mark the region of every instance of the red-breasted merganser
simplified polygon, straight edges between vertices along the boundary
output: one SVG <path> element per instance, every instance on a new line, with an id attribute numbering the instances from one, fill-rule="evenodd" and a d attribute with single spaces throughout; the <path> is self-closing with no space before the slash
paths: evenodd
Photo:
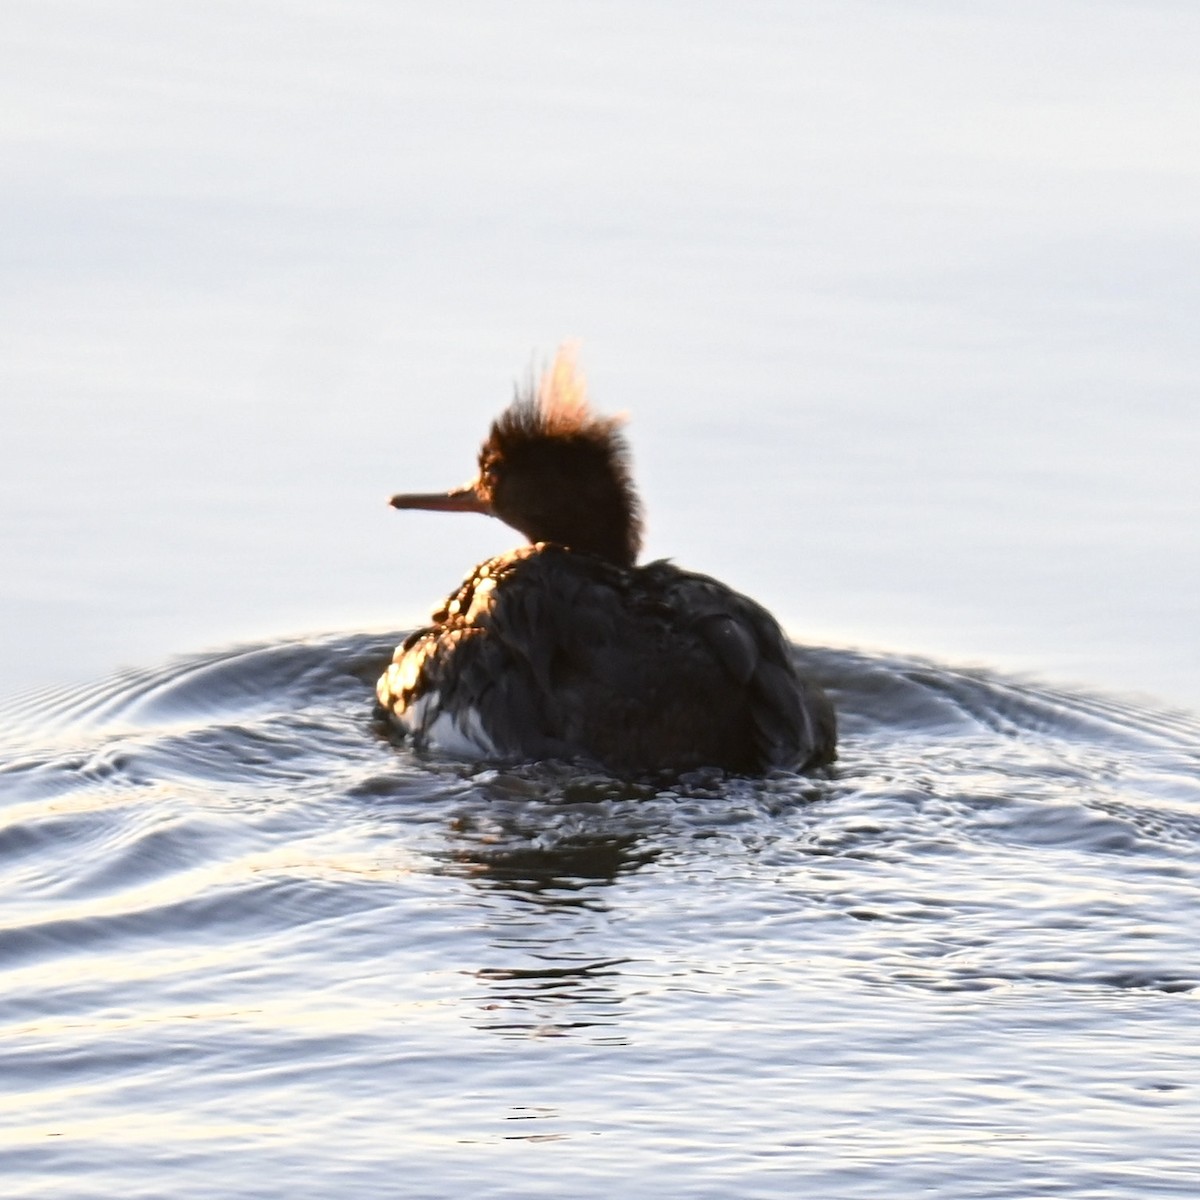
<path id="1" fill-rule="evenodd" d="M 636 566 L 641 538 L 640 505 L 632 481 L 621 419 L 594 414 L 571 352 L 561 351 L 538 385 L 518 390 L 512 405 L 495 420 L 479 454 L 479 473 L 471 483 L 443 494 L 398 494 L 389 501 L 395 508 L 482 513 L 497 517 L 526 536 L 531 544 L 483 562 L 433 616 L 433 624 L 408 636 L 377 685 L 378 702 L 388 718 L 417 743 L 460 757 L 486 759 L 584 758 L 623 773 L 714 766 L 741 773 L 820 767 L 835 758 L 836 722 L 833 707 L 819 686 L 798 674 L 779 624 L 762 606 L 713 579 L 661 561 Z"/>

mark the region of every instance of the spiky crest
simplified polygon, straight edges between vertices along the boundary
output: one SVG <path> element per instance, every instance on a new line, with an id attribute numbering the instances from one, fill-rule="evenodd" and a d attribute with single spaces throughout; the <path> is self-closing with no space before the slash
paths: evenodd
<path id="1" fill-rule="evenodd" d="M 624 417 L 599 415 L 590 408 L 585 379 L 577 363 L 576 344 L 566 342 L 536 382 L 531 374 L 524 387 L 518 386 L 512 404 L 494 422 L 480 454 L 480 476 L 485 486 L 491 486 L 496 514 L 535 541 L 554 541 L 631 566 L 636 559 L 641 539 L 641 512 L 631 473 L 629 448 L 622 430 Z"/>

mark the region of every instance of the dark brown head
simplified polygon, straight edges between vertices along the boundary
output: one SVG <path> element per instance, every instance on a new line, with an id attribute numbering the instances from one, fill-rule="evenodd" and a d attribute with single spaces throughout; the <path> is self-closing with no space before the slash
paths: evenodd
<path id="1" fill-rule="evenodd" d="M 495 516 L 525 535 L 532 542 L 552 542 L 626 566 L 633 566 L 640 548 L 641 530 L 640 507 L 630 473 L 628 447 L 621 431 L 621 418 L 596 415 L 589 409 L 585 382 L 570 347 L 562 348 L 535 388 L 532 380 L 517 392 L 512 405 L 495 420 L 479 453 L 479 476 L 466 486 L 444 494 L 393 496 L 393 507 L 482 512 Z"/>

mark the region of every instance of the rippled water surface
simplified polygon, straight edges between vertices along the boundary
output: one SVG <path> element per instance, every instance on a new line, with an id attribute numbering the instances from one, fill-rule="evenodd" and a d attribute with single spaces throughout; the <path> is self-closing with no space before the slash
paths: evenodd
<path id="1" fill-rule="evenodd" d="M 397 637 L 344 635 L 241 648 L 11 702 L 3 714 L 0 850 L 0 1095 L 5 1194 L 24 1197 L 505 1196 L 1192 1197 L 1200 1171 L 1200 1039 L 1197 1035 L 1200 730 L 1192 719 L 919 662 L 837 651 L 803 652 L 840 704 L 843 755 L 832 779 L 690 777 L 670 787 L 623 784 L 561 765 L 495 769 L 421 759 L 384 739 L 370 721 L 370 681 Z"/>

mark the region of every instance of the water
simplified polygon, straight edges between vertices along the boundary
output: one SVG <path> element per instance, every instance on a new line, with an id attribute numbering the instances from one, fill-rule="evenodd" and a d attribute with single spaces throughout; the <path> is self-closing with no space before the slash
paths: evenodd
<path id="1" fill-rule="evenodd" d="M 1170 0 L 1077 3 L 541 4 L 219 1 L 202 9 L 116 0 L 12 1 L 0 54 L 0 1175 L 15 1197 L 728 1196 L 1190 1198 L 1199 1176 L 1196 1026 L 1200 514 L 1197 312 L 1200 14 Z M 412 758 L 369 722 L 370 679 L 399 634 L 512 534 L 491 522 L 395 514 L 385 496 L 459 484 L 515 376 L 571 335 L 603 409 L 626 410 L 653 556 L 718 576 L 771 607 L 837 696 L 846 736 L 833 779 L 687 780 L 670 794 L 544 767 L 500 771 Z"/>
<path id="2" fill-rule="evenodd" d="M 830 687 L 844 719 L 843 755 L 832 778 L 725 779 L 702 772 L 657 790 L 551 765 L 496 769 L 421 758 L 388 742 L 370 722 L 370 683 L 396 636 L 341 635 L 242 647 L 24 698 L 4 712 L 0 1062 L 5 1192 L 15 1196 L 612 1196 L 1187 1196 L 1199 1172 L 1200 1050 L 1195 1034 L 1200 932 L 1189 914 L 1200 882 L 1200 729 L 1194 719 L 922 662 L 848 651 L 801 651 L 802 662 Z"/>

